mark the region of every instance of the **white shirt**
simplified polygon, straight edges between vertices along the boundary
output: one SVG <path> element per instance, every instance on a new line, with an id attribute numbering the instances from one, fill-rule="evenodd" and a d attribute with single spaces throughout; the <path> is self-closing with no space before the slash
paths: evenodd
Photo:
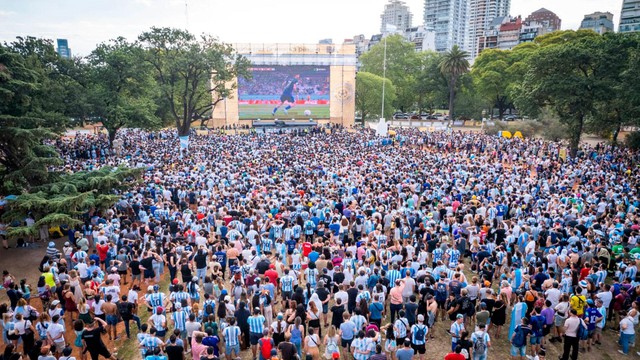
<path id="1" fill-rule="evenodd" d="M 102 305 L 106 302 L 102 299 L 101 298 L 99 302 L 94 302 L 93 306 L 95 315 L 101 315 L 105 313 L 101 310 Z"/>
<path id="2" fill-rule="evenodd" d="M 63 325 L 58 323 L 51 323 L 48 329 L 47 328 L 47 332 L 52 339 L 56 342 L 64 342 L 64 337 L 65 329 Z M 59 339 L 55 339 L 61 335 L 62 333 L 62 335 Z"/>
<path id="3" fill-rule="evenodd" d="M 555 288 L 551 288 L 551 289 L 546 290 L 545 295 L 547 296 L 547 300 L 551 301 L 552 306 L 550 307 L 554 308 L 559 302 L 561 294 L 560 290 Z"/>
<path id="4" fill-rule="evenodd" d="M 596 294 L 596 296 L 597 298 L 602 300 L 603 304 L 604 307 L 608 309 L 612 300 L 612 293 L 609 291 L 603 291 Z"/>

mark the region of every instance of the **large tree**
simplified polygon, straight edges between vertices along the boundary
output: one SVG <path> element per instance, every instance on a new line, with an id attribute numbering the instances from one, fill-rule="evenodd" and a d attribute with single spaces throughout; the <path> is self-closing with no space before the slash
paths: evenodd
<path id="1" fill-rule="evenodd" d="M 415 106 L 417 97 L 415 92 L 416 76 L 419 72 L 420 66 L 420 58 L 415 51 L 415 45 L 399 35 L 391 35 L 372 47 L 369 51 L 362 55 L 360 59 L 362 65 L 361 70 L 381 77 L 385 77 L 391 81 L 396 88 L 396 99 L 394 102 L 394 107 L 404 112 L 412 110 Z M 386 47 L 386 71 L 385 68 L 385 45 Z"/>
<path id="2" fill-rule="evenodd" d="M 70 79 L 63 75 L 57 75 L 59 64 L 52 53 L 53 61 L 42 61 L 50 51 L 41 52 L 37 49 L 50 49 L 45 43 L 30 39 L 24 47 L 0 46 L 0 143 L 0 195 L 17 195 L 17 199 L 9 201 L 1 221 L 11 224 L 8 230 L 9 237 L 33 236 L 40 230 L 46 231 L 48 226 L 77 224 L 79 215 L 90 209 L 102 209 L 112 205 L 119 198 L 113 190 L 126 188 L 139 177 L 141 170 L 103 168 L 99 171 L 68 174 L 61 169 L 62 159 L 52 144 L 58 135 L 55 131 L 62 129 L 67 124 L 66 105 L 58 106 L 55 102 L 46 99 L 48 86 L 56 90 L 60 84 L 65 84 Z M 26 226 L 24 220 L 29 215 L 35 219 L 34 226 Z"/>
<path id="3" fill-rule="evenodd" d="M 44 140 L 53 139 L 56 134 L 42 126 L 46 123 L 43 119 L 30 116 L 34 102 L 41 90 L 42 74 L 27 63 L 25 57 L 5 46 L 0 46 L 0 129 L 0 182 L 0 193 L 5 194 L 19 193 L 24 189 L 47 182 L 51 174 L 47 171 L 48 167 L 61 164 L 61 161 L 51 146 L 44 144 Z"/>
<path id="4" fill-rule="evenodd" d="M 483 51 L 475 61 L 471 72 L 474 82 L 474 87 L 482 98 L 491 104 L 491 110 L 490 114 L 493 114 L 493 109 L 497 108 L 499 120 L 502 120 L 504 115 L 508 109 L 512 107 L 512 102 L 508 94 L 509 89 L 512 83 L 512 78 L 508 70 L 512 63 L 511 56 L 511 51 L 489 49 Z"/>
<path id="5" fill-rule="evenodd" d="M 599 56 L 598 75 L 602 78 L 603 86 L 611 90 L 602 93 L 603 97 L 597 101 L 595 110 L 587 129 L 599 134 L 611 134 L 612 143 L 616 144 L 620 133 L 623 126 L 635 126 L 640 125 L 640 88 L 638 81 L 640 54 L 640 34 L 620 34 L 610 33 L 603 36 L 599 49 Z"/>
<path id="6" fill-rule="evenodd" d="M 92 114 L 100 118 L 109 135 L 109 143 L 112 144 L 118 130 L 123 127 L 153 129 L 161 126 L 161 120 L 156 116 L 157 106 L 154 101 L 156 87 L 152 77 L 152 69 L 147 62 L 142 61 L 142 50 L 135 44 L 127 42 L 124 38 L 120 37 L 108 42 L 100 44 L 88 57 L 91 68 L 91 92 L 90 101 L 92 105 Z"/>
<path id="7" fill-rule="evenodd" d="M 360 71 L 356 76 L 356 89 L 355 100 L 356 110 L 359 111 L 364 122 L 369 118 L 380 116 L 382 105 L 382 91 L 383 81 L 385 84 L 385 90 L 384 99 L 385 109 L 383 117 L 390 117 L 393 112 L 393 102 L 396 97 L 396 89 L 389 79 L 384 79 L 377 75 Z"/>
<path id="8" fill-rule="evenodd" d="M 416 76 L 415 89 L 416 97 L 419 113 L 423 113 L 423 110 L 427 110 L 430 114 L 447 102 L 447 81 L 439 69 L 441 58 L 441 54 L 431 51 L 426 51 L 419 54 L 420 58 L 420 67 Z"/>
<path id="9" fill-rule="evenodd" d="M 602 98 L 607 89 L 603 84 L 598 70 L 599 62 L 599 54 L 598 49 L 602 44 L 601 38 L 575 38 L 565 42 L 561 42 L 540 48 L 534 55 L 528 58 L 528 69 L 520 89 L 520 93 L 516 98 L 516 105 L 527 113 L 537 115 L 542 107 L 549 106 L 569 128 L 570 134 L 570 144 L 572 157 L 576 155 L 587 118 L 594 114 L 597 100 Z"/>
<path id="10" fill-rule="evenodd" d="M 192 123 L 210 115 L 214 107 L 225 98 L 230 97 L 237 84 L 233 81 L 239 76 L 249 77 L 248 71 L 249 63 L 247 59 L 236 53 L 231 45 L 220 42 L 215 38 L 207 35 L 197 37 L 185 30 L 154 27 L 139 36 L 139 40 L 145 49 L 145 59 L 153 67 L 163 97 L 169 108 L 169 113 L 175 121 L 179 136 L 188 136 Z"/>
<path id="11" fill-rule="evenodd" d="M 455 44 L 452 49 L 443 54 L 440 64 L 440 70 L 445 76 L 447 78 L 449 90 L 449 122 L 451 123 L 455 117 L 454 106 L 455 108 L 456 88 L 458 80 L 461 76 L 469 71 L 470 65 L 468 59 L 469 54 L 465 51 L 461 49 Z"/>

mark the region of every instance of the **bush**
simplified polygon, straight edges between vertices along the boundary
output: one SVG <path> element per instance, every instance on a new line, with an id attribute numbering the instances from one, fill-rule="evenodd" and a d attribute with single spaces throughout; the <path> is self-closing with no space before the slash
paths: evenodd
<path id="1" fill-rule="evenodd" d="M 636 150 L 640 149 L 640 131 L 636 131 L 629 133 L 626 137 L 625 142 L 628 147 L 634 150 Z"/>
<path id="2" fill-rule="evenodd" d="M 540 131 L 538 132 L 541 136 L 547 140 L 552 141 L 558 141 L 568 139 L 570 132 L 567 126 L 559 121 L 558 119 L 552 118 L 546 118 L 540 121 L 541 127 Z"/>

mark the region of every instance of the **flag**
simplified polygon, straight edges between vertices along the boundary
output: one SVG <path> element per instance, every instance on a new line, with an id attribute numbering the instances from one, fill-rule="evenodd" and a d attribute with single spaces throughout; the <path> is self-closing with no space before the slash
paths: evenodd
<path id="1" fill-rule="evenodd" d="M 398 31 L 398 27 L 392 24 L 387 24 L 389 23 L 385 24 L 385 32 L 389 33 L 393 33 Z"/>

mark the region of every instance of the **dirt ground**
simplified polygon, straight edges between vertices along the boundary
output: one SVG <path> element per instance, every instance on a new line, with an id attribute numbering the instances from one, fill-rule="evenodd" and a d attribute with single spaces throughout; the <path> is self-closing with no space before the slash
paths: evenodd
<path id="1" fill-rule="evenodd" d="M 0 250 L 0 269 L 8 269 L 17 279 L 26 278 L 28 282 L 34 290 L 39 275 L 37 267 L 44 254 L 45 248 L 43 243 L 32 247 L 18 249 L 14 247 L 7 250 Z M 427 343 L 427 353 L 424 359 L 430 360 L 443 359 L 444 355 L 448 353 L 450 346 L 450 338 L 446 332 L 450 325 L 450 321 L 438 322 L 429 332 L 436 337 Z M 586 360 L 612 359 L 621 355 L 616 351 L 620 348 L 616 345 L 617 332 L 606 330 L 603 345 L 598 346 L 589 353 L 581 353 L 579 358 Z M 103 339 L 111 351 L 118 352 L 119 357 L 126 359 L 139 359 L 140 355 L 137 351 L 137 344 L 132 340 L 121 339 L 115 342 L 108 340 L 105 335 Z M 501 339 L 491 339 L 491 347 L 489 351 L 489 359 L 506 359 L 509 355 L 509 346 L 507 338 L 509 319 L 503 329 Z M 547 359 L 555 359 L 562 353 L 562 344 L 547 344 Z M 65 337 L 68 343 L 73 343 L 75 336 L 72 331 L 68 331 Z M 40 311 L 41 305 L 39 299 L 35 298 L 30 303 Z M 251 360 L 251 351 L 243 351 L 242 360 Z M 8 302 L 5 291 L 1 291 L 0 296 L 0 302 Z M 121 322 L 118 329 L 120 337 L 124 338 L 124 328 Z M 65 239 L 55 240 L 57 246 L 61 249 Z M 166 278 L 160 287 L 166 289 Z M 132 326 L 132 337 L 136 333 L 135 326 Z M 633 357 L 640 347 L 636 346 L 633 351 Z M 146 311 L 140 310 L 140 315 L 146 315 Z M 467 330 L 473 332 L 472 328 L 468 325 Z M 143 321 L 147 318 L 143 316 Z M 75 355 L 79 355 L 77 350 Z"/>

